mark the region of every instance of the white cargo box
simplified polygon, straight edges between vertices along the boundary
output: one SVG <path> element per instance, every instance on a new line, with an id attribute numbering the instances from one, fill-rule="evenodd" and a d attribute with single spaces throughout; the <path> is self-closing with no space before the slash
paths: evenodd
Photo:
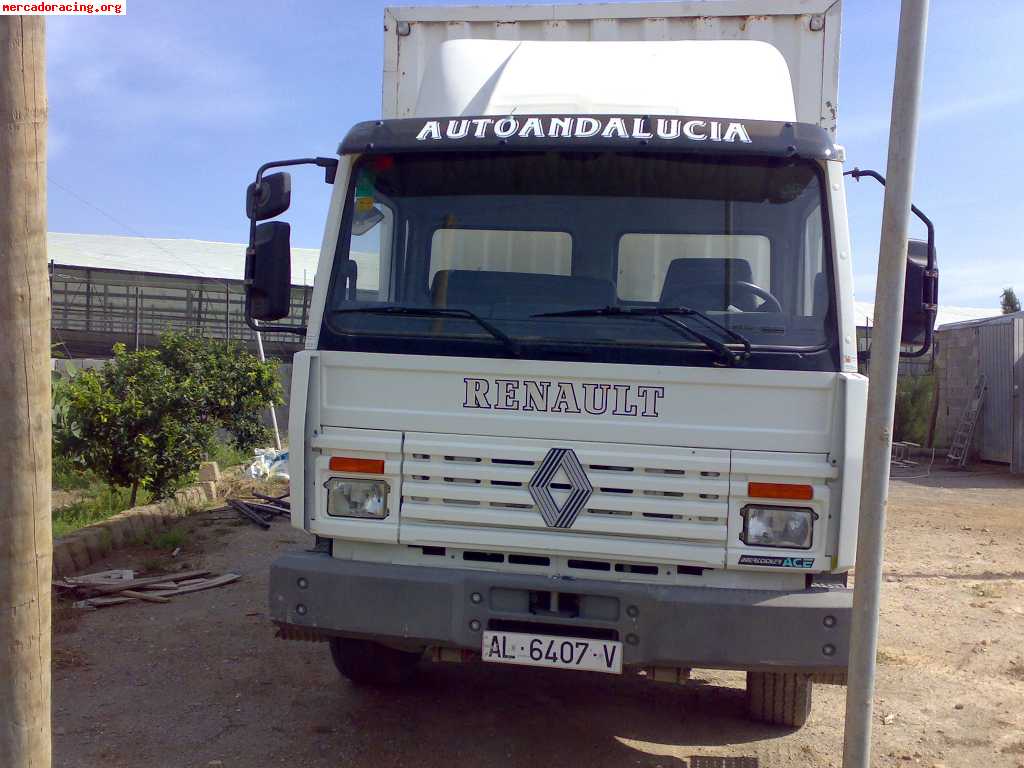
<path id="1" fill-rule="evenodd" d="M 723 0 L 711 2 L 623 3 L 554 6 L 550 5 L 520 6 L 402 7 L 386 9 L 382 113 L 385 119 L 414 116 L 425 70 L 442 42 L 456 39 L 543 41 L 629 41 L 740 40 L 768 42 L 780 51 L 790 70 L 797 121 L 819 124 L 835 135 L 841 14 L 841 0 Z"/>

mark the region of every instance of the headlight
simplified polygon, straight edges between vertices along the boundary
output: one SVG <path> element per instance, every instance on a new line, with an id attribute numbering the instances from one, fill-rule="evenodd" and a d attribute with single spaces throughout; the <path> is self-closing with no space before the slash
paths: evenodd
<path id="1" fill-rule="evenodd" d="M 813 521 L 817 516 L 813 510 L 806 508 L 749 505 L 740 510 L 744 520 L 743 530 L 740 538 L 746 545 L 753 546 L 796 549 L 809 549 L 812 544 Z"/>
<path id="2" fill-rule="evenodd" d="M 334 517 L 344 517 L 378 519 L 383 519 L 388 516 L 387 499 L 389 489 L 386 481 L 360 479 L 332 478 L 325 483 L 328 494 L 327 503 L 327 515 Z"/>

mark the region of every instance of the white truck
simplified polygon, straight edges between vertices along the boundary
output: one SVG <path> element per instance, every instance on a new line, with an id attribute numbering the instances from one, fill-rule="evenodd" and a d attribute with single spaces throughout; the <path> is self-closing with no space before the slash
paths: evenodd
<path id="1" fill-rule="evenodd" d="M 407 680 L 421 658 L 556 667 L 682 681 L 693 667 L 746 670 L 750 716 L 763 721 L 799 727 L 809 714 L 812 681 L 845 679 L 852 598 L 844 576 L 854 564 L 867 382 L 858 372 L 850 241 L 844 195 L 844 150 L 835 140 L 840 16 L 839 0 L 732 0 L 659 4 L 388 9 L 386 13 L 383 118 L 354 125 L 333 157 L 265 163 L 249 190 L 248 311 L 252 327 L 304 334 L 306 348 L 294 357 L 290 423 L 292 523 L 316 536 L 315 550 L 284 555 L 271 566 L 270 613 L 285 638 L 328 640 L 338 670 L 358 684 Z M 318 164 L 334 186 L 306 328 L 282 321 L 289 312 L 289 225 L 276 219 L 290 202 L 290 177 L 274 167 Z M 931 230 L 928 243 L 912 246 L 903 334 L 920 351 L 930 343 L 937 281 Z"/>

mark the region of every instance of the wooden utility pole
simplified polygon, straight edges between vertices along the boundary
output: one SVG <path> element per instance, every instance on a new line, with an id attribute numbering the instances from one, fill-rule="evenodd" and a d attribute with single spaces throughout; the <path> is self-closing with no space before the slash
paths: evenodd
<path id="1" fill-rule="evenodd" d="M 51 764 L 50 584 L 52 575 L 51 472 L 50 306 L 46 252 L 46 137 L 47 117 L 44 56 L 44 18 L 40 16 L 0 16 L 0 766 L 7 768 L 49 768 Z"/>

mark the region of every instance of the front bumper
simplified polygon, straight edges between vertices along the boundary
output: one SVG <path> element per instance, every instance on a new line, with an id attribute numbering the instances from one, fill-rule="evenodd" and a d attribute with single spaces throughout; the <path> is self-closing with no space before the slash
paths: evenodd
<path id="1" fill-rule="evenodd" d="M 624 663 L 634 665 L 825 672 L 846 671 L 853 590 L 838 587 L 819 587 L 797 592 L 764 591 L 583 580 L 446 568 L 396 565 L 335 559 L 325 553 L 305 552 L 284 555 L 271 565 L 270 616 L 276 623 L 319 634 L 369 638 L 409 646 L 446 646 L 480 651 L 482 628 L 607 638 L 624 641 Z M 571 596 L 552 603 L 572 607 L 557 614 L 537 608 L 539 595 L 554 593 Z"/>

